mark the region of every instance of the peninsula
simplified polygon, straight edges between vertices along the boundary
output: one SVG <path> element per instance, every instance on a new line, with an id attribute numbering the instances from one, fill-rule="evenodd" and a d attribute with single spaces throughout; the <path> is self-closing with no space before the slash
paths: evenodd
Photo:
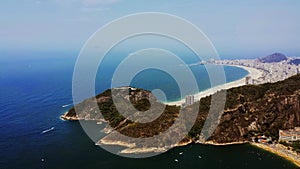
<path id="1" fill-rule="evenodd" d="M 285 157 L 300 166 L 300 161 L 297 154 L 291 155 L 286 153 L 276 146 L 275 147 L 267 144 L 256 143 L 259 137 L 268 138 L 277 145 L 279 142 L 279 130 L 285 130 L 294 128 L 299 126 L 300 122 L 300 76 L 295 69 L 295 73 L 286 72 L 285 69 L 294 70 L 294 67 L 299 65 L 285 65 L 290 63 L 292 59 L 269 63 L 263 63 L 257 60 L 240 61 L 211 61 L 209 63 L 245 66 L 250 67 L 248 70 L 257 73 L 250 74 L 254 80 L 247 85 L 243 78 L 244 84 L 229 89 L 225 88 L 217 88 L 221 90 L 227 89 L 226 103 L 218 127 L 208 139 L 206 143 L 209 144 L 221 145 L 252 142 L 256 145 Z M 154 121 L 147 123 L 140 123 L 128 120 L 119 114 L 113 103 L 110 89 L 92 98 L 88 99 L 79 104 L 75 105 L 76 109 L 72 108 L 60 117 L 66 120 L 94 120 L 108 123 L 106 130 L 107 136 L 99 140 L 97 144 L 120 145 L 128 147 L 120 152 L 123 153 L 131 153 L 157 151 L 164 151 L 164 145 L 157 144 L 156 146 L 147 147 L 143 146 L 143 142 L 137 143 L 127 142 L 123 140 L 116 140 L 111 129 L 113 129 L 127 136 L 135 138 L 145 138 L 154 136 L 167 130 L 174 122 L 178 116 L 180 109 L 187 110 L 192 110 L 198 108 L 193 105 L 182 107 L 178 106 L 178 104 L 166 105 L 164 112 Z M 200 97 L 198 115 L 192 128 L 186 137 L 176 146 L 180 146 L 192 143 L 201 143 L 201 131 L 208 114 L 212 95 L 217 95 L 218 91 L 216 90 Z M 145 90 L 132 87 L 125 87 L 117 89 L 121 92 L 125 89 L 130 91 L 124 99 L 128 100 L 133 104 L 135 108 L 142 112 L 148 110 L 150 106 L 149 98 L 153 97 L 150 91 Z M 274 77 L 270 73 L 275 69 L 279 72 L 285 72 L 285 76 L 277 75 L 270 81 L 274 83 L 266 82 L 268 77 Z M 91 107 L 91 103 L 96 101 L 99 108 Z M 267 66 L 269 64 L 281 64 L 281 67 Z M 261 63 L 264 69 L 258 67 L 257 62 Z M 154 103 L 160 105 L 160 102 L 154 100 Z M 252 66 L 249 62 L 255 62 Z M 283 77 L 283 80 L 275 77 Z"/>

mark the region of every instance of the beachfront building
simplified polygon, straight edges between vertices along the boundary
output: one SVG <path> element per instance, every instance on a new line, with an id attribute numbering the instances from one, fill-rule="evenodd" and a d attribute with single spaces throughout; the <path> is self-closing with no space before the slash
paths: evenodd
<path id="1" fill-rule="evenodd" d="M 188 95 L 187 97 L 186 95 L 185 102 L 185 106 L 192 105 L 194 102 L 194 96 L 192 95 Z"/>
<path id="2" fill-rule="evenodd" d="M 276 82 L 281 81 L 292 76 L 300 73 L 300 64 L 292 64 L 291 62 L 295 60 L 297 58 L 291 58 L 291 57 L 286 60 L 279 62 L 275 62 L 269 63 L 261 62 L 257 59 L 249 59 L 229 60 L 211 60 L 203 63 L 215 64 L 232 65 L 243 66 L 258 69 L 261 73 L 260 77 L 251 76 L 251 79 L 248 80 L 248 83 L 245 77 L 245 84 L 256 84 L 254 85 L 270 82 Z M 255 81 L 252 80 L 254 79 Z"/>
<path id="3" fill-rule="evenodd" d="M 295 127 L 294 129 L 284 130 L 279 130 L 279 141 L 300 141 L 300 127 Z"/>

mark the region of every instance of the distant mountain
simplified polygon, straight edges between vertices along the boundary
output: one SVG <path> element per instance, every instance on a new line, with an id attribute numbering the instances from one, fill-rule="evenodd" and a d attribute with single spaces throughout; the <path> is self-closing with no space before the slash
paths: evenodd
<path id="1" fill-rule="evenodd" d="M 276 53 L 269 55 L 258 59 L 260 62 L 265 63 L 280 62 L 286 60 L 287 60 L 287 58 L 284 54 L 280 53 Z"/>
<path id="2" fill-rule="evenodd" d="M 300 63 L 300 59 L 294 59 L 290 61 L 289 64 L 299 65 Z"/>

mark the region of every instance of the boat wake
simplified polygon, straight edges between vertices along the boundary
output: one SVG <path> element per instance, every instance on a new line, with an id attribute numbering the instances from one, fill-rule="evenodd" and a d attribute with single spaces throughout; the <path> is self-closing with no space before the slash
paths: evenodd
<path id="1" fill-rule="evenodd" d="M 54 130 L 54 127 L 52 127 L 50 128 L 45 130 L 40 133 L 43 134 L 44 134 L 53 130 Z"/>
<path id="2" fill-rule="evenodd" d="M 64 108 L 72 105 L 73 104 L 68 104 L 66 105 L 61 106 Z"/>

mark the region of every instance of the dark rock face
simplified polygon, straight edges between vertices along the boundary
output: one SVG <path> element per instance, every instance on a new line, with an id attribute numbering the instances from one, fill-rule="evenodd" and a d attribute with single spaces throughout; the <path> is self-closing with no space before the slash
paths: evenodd
<path id="1" fill-rule="evenodd" d="M 266 63 L 279 62 L 286 60 L 287 60 L 287 58 L 284 54 L 280 53 L 274 53 L 274 54 L 260 58 L 258 60 L 263 63 Z"/>

